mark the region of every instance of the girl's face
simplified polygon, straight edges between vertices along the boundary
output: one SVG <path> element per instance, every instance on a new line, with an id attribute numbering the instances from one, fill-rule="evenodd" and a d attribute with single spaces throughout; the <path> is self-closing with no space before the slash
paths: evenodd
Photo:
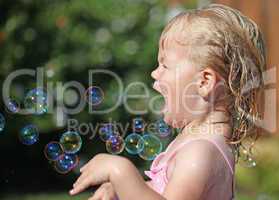
<path id="1" fill-rule="evenodd" d="M 163 95 L 165 101 L 165 105 L 163 111 L 164 117 L 164 121 L 170 125 L 176 128 L 181 128 L 186 125 L 199 115 L 205 107 L 201 100 L 200 96 L 198 93 L 198 78 L 199 73 L 196 67 L 187 59 L 185 47 L 179 45 L 174 42 L 169 41 L 163 51 L 160 47 L 158 57 L 159 66 L 153 71 L 151 75 L 155 80 L 153 88 Z"/>

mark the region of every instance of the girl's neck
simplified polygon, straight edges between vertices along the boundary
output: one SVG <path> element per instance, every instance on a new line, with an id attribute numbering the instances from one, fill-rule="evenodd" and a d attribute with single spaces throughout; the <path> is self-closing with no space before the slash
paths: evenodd
<path id="1" fill-rule="evenodd" d="M 205 133 L 214 134 L 218 134 L 222 135 L 226 138 L 231 138 L 231 132 L 232 134 L 231 127 L 230 118 L 228 114 L 225 110 L 224 107 L 218 107 L 218 111 L 217 109 L 208 113 L 208 114 L 203 117 L 202 118 L 191 121 L 182 131 L 182 133 L 191 134 L 197 134 L 195 133 L 201 134 Z"/>

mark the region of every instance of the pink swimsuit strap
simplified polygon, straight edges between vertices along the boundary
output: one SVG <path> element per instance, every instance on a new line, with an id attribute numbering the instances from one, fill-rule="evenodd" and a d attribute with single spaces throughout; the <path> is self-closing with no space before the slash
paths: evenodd
<path id="1" fill-rule="evenodd" d="M 233 176 L 234 174 L 234 169 L 231 162 L 229 160 L 226 154 L 218 143 L 211 139 L 207 138 L 193 138 L 195 139 L 191 139 L 180 144 L 178 146 L 171 154 L 166 161 L 166 162 L 160 164 L 160 167 L 159 164 L 158 166 L 156 161 L 152 163 L 152 164 L 151 168 L 155 170 L 164 167 L 165 169 L 169 163 L 178 151 L 185 145 L 193 141 L 204 140 L 205 140 L 211 143 L 218 149 L 228 166 Z M 172 145 L 173 145 L 174 141 L 172 141 L 167 148 L 165 152 L 161 152 L 163 153 L 159 155 L 158 156 L 156 159 L 167 153 Z"/>

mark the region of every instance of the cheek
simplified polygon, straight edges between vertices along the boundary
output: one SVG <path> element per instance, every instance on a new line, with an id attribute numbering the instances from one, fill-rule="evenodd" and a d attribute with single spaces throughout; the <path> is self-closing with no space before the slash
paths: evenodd
<path id="1" fill-rule="evenodd" d="M 193 68 L 186 69 L 186 67 L 185 66 L 184 70 L 181 70 L 179 80 L 181 88 L 180 90 L 180 94 L 184 102 L 186 96 L 196 96 L 197 94 L 198 85 L 196 79 L 195 80 L 196 74 Z"/>
<path id="2" fill-rule="evenodd" d="M 179 99 L 180 105 L 183 104 L 190 104 L 193 102 L 193 98 L 197 97 L 198 93 L 197 92 L 197 83 L 193 80 L 193 76 L 187 76 L 188 74 L 183 77 L 180 77 L 178 86 L 177 95 Z"/>
<path id="3" fill-rule="evenodd" d="M 197 97 L 197 84 L 193 81 L 193 77 L 189 76 L 186 76 L 189 74 L 182 74 L 180 75 L 174 76 L 174 75 L 167 77 L 169 78 L 166 82 L 165 80 L 164 88 L 165 89 L 163 89 L 165 93 L 167 98 L 166 98 L 168 106 L 169 107 L 178 111 L 181 109 L 181 111 L 184 110 L 182 106 L 186 104 L 188 106 L 195 102 L 195 98 L 193 97 Z"/>
<path id="4" fill-rule="evenodd" d="M 175 74 L 171 71 L 163 75 L 160 81 L 160 89 L 163 95 L 167 97 L 168 100 L 175 96 L 176 94 L 176 90 L 177 86 Z"/>
<path id="5" fill-rule="evenodd" d="M 184 86 L 183 90 L 182 90 L 180 95 L 181 97 L 181 101 L 185 104 L 190 105 L 194 103 L 197 99 L 198 97 L 197 86 L 195 82 L 189 82 L 188 84 Z"/>

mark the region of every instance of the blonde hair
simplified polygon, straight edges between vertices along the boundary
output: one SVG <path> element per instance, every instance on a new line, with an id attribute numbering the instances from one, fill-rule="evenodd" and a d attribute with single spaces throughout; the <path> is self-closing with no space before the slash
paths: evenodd
<path id="1" fill-rule="evenodd" d="M 225 98 L 215 102 L 216 104 L 220 102 L 226 103 L 228 113 L 230 113 L 233 131 L 232 136 L 228 141 L 236 146 L 237 152 L 237 159 L 239 155 L 239 148 L 243 146 L 242 143 L 244 139 L 250 137 L 254 140 L 258 138 L 258 129 L 256 126 L 256 121 L 261 118 L 257 106 L 264 85 L 263 80 L 263 72 L 266 67 L 266 51 L 263 36 L 257 24 L 237 10 L 220 4 L 212 4 L 206 7 L 181 13 L 170 21 L 165 28 L 160 39 L 160 46 L 163 50 L 170 35 L 178 44 L 186 46 L 186 56 L 194 63 L 198 63 L 201 69 L 209 67 L 215 71 L 225 80 L 226 94 Z"/>

